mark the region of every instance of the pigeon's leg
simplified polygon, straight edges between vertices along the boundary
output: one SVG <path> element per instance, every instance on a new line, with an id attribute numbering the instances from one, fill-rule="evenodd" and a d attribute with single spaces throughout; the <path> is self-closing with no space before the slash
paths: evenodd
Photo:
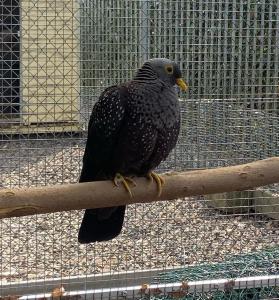
<path id="1" fill-rule="evenodd" d="M 165 183 L 165 180 L 158 174 L 154 172 L 150 172 L 147 174 L 147 178 L 153 182 L 154 179 L 156 183 L 158 188 L 158 197 L 160 197 L 162 192 L 162 188 Z"/>
<path id="2" fill-rule="evenodd" d="M 137 186 L 134 180 L 132 178 L 123 176 L 119 173 L 116 173 L 116 174 L 113 180 L 114 184 L 118 187 L 120 183 L 122 183 L 124 187 L 129 194 L 131 198 L 133 197 L 132 194 L 131 189 L 129 185 Z"/>

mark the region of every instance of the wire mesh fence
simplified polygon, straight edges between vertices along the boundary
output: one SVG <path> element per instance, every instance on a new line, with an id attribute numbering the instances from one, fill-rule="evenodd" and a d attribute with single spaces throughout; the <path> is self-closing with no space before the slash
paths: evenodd
<path id="1" fill-rule="evenodd" d="M 170 1 L 140 0 L 47 0 L 1 0 L 0 5 L 1 14 L 0 35 L 0 134 L 1 188 L 27 187 L 77 182 L 86 138 L 87 124 L 92 107 L 105 87 L 131 79 L 139 66 L 149 57 L 167 57 L 176 61 L 183 71 L 183 76 L 190 86 L 189 92 L 180 95 L 182 125 L 178 144 L 167 160 L 160 165 L 159 171 L 195 169 L 231 165 L 279 155 L 279 101 L 279 6 L 277 0 L 207 1 L 174 0 Z M 92 289 L 141 284 L 271 275 L 278 274 L 278 208 L 279 187 L 275 185 L 249 191 L 191 198 L 162 203 L 130 205 L 126 214 L 124 227 L 121 235 L 112 241 L 84 246 L 77 243 L 77 233 L 83 212 L 75 211 L 0 220 L 0 295 L 47 293 L 62 284 L 67 291 Z M 198 295 L 185 293 L 177 296 L 192 299 L 262 299 L 279 297 L 277 289 L 257 285 L 254 290 L 238 291 L 218 291 L 213 287 Z M 99 292 L 101 298 L 111 298 L 112 294 Z M 134 294 L 134 298 L 151 297 L 147 294 Z M 178 295 L 164 293 L 170 298 Z M 97 298 L 95 293 L 87 298 Z"/>

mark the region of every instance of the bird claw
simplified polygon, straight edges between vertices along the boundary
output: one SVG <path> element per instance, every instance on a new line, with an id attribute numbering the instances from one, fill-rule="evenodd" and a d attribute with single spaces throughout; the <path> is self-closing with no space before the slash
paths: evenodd
<path id="1" fill-rule="evenodd" d="M 132 178 L 123 176 L 119 173 L 116 173 L 116 174 L 113 180 L 115 186 L 119 187 L 119 183 L 122 183 L 125 189 L 129 194 L 131 198 L 133 197 L 130 186 L 129 185 L 137 186 L 134 180 Z"/>
<path id="2" fill-rule="evenodd" d="M 162 187 L 165 183 L 165 180 L 158 174 L 154 172 L 151 172 L 147 174 L 147 178 L 151 181 L 152 184 L 154 179 L 155 183 L 156 182 L 158 189 L 158 197 L 160 197 L 162 192 Z"/>

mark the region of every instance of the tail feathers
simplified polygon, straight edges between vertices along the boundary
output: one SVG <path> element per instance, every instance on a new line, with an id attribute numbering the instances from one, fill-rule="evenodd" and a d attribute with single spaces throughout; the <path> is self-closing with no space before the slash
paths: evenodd
<path id="1" fill-rule="evenodd" d="M 105 208 L 95 209 L 86 209 L 79 231 L 78 240 L 81 244 L 92 243 L 98 241 L 107 241 L 112 239 L 119 235 L 121 231 L 123 224 L 125 212 L 125 206 L 120 206 L 116 207 Z"/>

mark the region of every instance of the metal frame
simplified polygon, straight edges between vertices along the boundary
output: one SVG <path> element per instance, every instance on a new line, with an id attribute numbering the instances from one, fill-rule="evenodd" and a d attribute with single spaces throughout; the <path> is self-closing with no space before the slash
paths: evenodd
<path id="1" fill-rule="evenodd" d="M 160 296 L 167 295 L 173 297 L 183 297 L 190 293 L 201 293 L 221 291 L 228 292 L 233 290 L 250 289 L 254 288 L 273 287 L 278 285 L 279 279 L 279 275 L 273 275 L 237 278 L 196 281 L 170 283 L 166 284 L 153 284 L 149 285 L 143 282 L 141 285 L 127 285 L 131 284 L 134 278 L 134 283 L 139 284 L 139 279 L 148 279 L 144 276 L 152 274 L 157 271 L 151 270 L 150 271 L 119 273 L 114 275 L 107 275 L 112 277 L 111 281 L 105 282 L 110 284 L 110 288 L 106 287 L 100 287 L 100 277 L 96 276 L 92 277 L 87 276 L 86 278 L 78 277 L 68 279 L 68 283 L 71 283 L 71 288 L 75 287 L 78 288 L 77 282 L 83 280 L 84 289 L 67 291 L 67 286 L 63 282 L 63 291 L 61 295 L 71 297 L 75 296 L 81 299 L 87 299 L 91 297 L 95 299 L 114 299 L 123 298 L 128 299 L 141 298 L 144 296 Z M 34 289 L 35 293 L 31 294 L 26 290 L 23 296 L 18 289 L 18 294 L 21 295 L 20 300 L 34 299 L 38 299 L 42 298 L 47 299 L 52 299 L 54 296 L 52 292 L 40 293 L 36 294 L 37 289 Z M 130 276 L 132 276 L 125 286 L 119 287 L 113 287 L 116 282 L 119 283 L 125 281 Z M 93 282 L 88 281 L 86 285 L 84 279 L 88 280 L 89 278 L 93 279 L 95 277 L 97 280 Z M 61 287 L 61 279 L 54 281 L 56 285 L 60 283 Z M 44 287 L 48 287 L 47 282 L 45 281 L 41 281 L 44 285 Z M 92 283 L 98 288 L 92 289 Z M 37 285 L 40 281 L 36 281 Z"/>

